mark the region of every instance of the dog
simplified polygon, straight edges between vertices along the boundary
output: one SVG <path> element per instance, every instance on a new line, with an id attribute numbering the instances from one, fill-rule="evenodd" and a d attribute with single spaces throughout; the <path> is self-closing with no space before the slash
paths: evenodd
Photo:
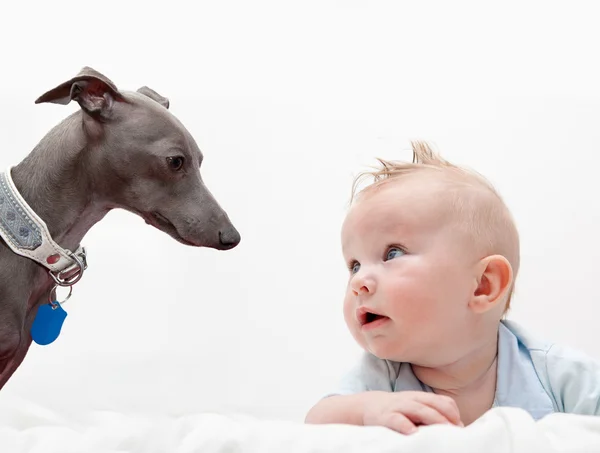
<path id="1" fill-rule="evenodd" d="M 142 217 L 147 222 L 185 245 L 225 250 L 235 248 L 241 240 L 239 233 L 203 181 L 200 172 L 203 155 L 191 134 L 169 110 L 169 100 L 146 86 L 134 91 L 120 91 L 110 79 L 92 68 L 84 67 L 76 76 L 40 96 L 35 103 L 67 104 L 74 100 L 81 107 L 49 131 L 23 160 L 0 174 L 0 390 L 23 362 L 33 339 L 40 344 L 48 344 L 56 338 L 66 315 L 56 297 L 58 286 L 72 288 L 81 278 L 87 266 L 86 251 L 80 244 L 89 229 L 113 209 L 123 209 Z"/>

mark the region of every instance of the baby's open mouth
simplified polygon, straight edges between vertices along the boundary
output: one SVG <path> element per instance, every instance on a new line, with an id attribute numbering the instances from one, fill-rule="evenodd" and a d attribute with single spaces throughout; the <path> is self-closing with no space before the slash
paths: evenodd
<path id="1" fill-rule="evenodd" d="M 362 309 L 362 308 L 357 311 L 357 317 L 359 322 L 361 326 L 364 326 L 375 322 L 379 320 L 388 319 L 386 316 L 370 311 L 367 309 Z"/>

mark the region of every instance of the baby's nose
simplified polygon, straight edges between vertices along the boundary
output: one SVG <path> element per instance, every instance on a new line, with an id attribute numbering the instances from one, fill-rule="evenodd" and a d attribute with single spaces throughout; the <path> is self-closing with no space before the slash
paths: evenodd
<path id="1" fill-rule="evenodd" d="M 356 289 L 353 289 L 353 292 L 355 296 L 358 296 L 360 294 L 365 294 L 369 293 L 369 289 L 364 285 Z"/>
<path id="2" fill-rule="evenodd" d="M 362 296 L 372 293 L 375 289 L 375 280 L 371 278 L 367 277 L 359 277 L 357 276 L 352 283 L 352 291 L 355 296 L 364 295 Z"/>

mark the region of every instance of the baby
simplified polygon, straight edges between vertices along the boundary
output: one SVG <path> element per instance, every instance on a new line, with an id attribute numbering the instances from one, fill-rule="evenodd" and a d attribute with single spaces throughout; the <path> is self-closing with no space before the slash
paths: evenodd
<path id="1" fill-rule="evenodd" d="M 361 425 L 381 425 L 405 434 L 413 433 L 419 425 L 446 423 L 462 426 L 469 425 L 492 407 L 507 406 L 522 408 L 537 420 L 553 412 L 600 415 L 600 364 L 585 355 L 564 347 L 534 338 L 514 322 L 505 320 L 519 266 L 519 236 L 510 213 L 499 195 L 482 176 L 453 165 L 440 157 L 424 142 L 413 142 L 413 163 L 382 162 L 382 169 L 373 173 L 375 182 L 357 195 L 342 227 L 342 249 L 348 267 L 349 277 L 344 303 L 344 317 L 352 335 L 365 352 L 357 366 L 343 379 L 340 388 L 316 404 L 307 414 L 306 423 L 341 423 Z"/>

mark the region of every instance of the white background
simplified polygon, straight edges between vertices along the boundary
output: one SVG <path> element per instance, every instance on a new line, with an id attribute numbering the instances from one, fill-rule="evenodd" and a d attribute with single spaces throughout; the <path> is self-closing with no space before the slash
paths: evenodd
<path id="1" fill-rule="evenodd" d="M 410 159 L 409 139 L 431 139 L 447 159 L 478 169 L 497 185 L 516 217 L 522 237 L 522 268 L 511 315 L 535 332 L 600 357 L 597 328 L 600 303 L 598 288 L 600 161 L 600 70 L 598 66 L 600 34 L 594 2 L 416 2 L 348 1 L 160 2 L 15 2 L 1 6 L 0 165 L 18 163 L 52 126 L 79 106 L 34 105 L 34 99 L 89 65 L 105 74 L 123 90 L 148 85 L 171 99 L 171 111 L 190 129 L 206 157 L 202 170 L 205 180 L 242 234 L 240 247 L 228 252 L 187 248 L 122 210 L 111 213 L 85 237 L 90 267 L 65 308 L 69 314 L 60 339 L 48 347 L 34 346 L 1 395 L 20 395 L 56 410 L 72 411 L 104 409 L 125 412 L 154 412 L 173 415 L 210 411 L 247 413 L 258 416 L 301 421 L 311 405 L 334 385 L 359 352 L 342 321 L 341 304 L 347 275 L 339 248 L 339 230 L 348 201 L 353 174 L 375 163 L 375 157 Z"/>

